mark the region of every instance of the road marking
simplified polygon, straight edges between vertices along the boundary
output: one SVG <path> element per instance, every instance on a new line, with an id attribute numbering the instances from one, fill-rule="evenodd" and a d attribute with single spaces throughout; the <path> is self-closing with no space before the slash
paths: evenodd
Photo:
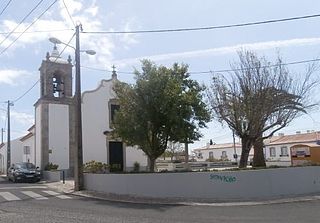
<path id="1" fill-rule="evenodd" d="M 59 193 L 52 191 L 41 191 L 48 194 L 49 194 L 49 195 L 57 197 L 61 199 L 70 199 L 72 198 L 66 195 L 63 195 Z"/>
<path id="2" fill-rule="evenodd" d="M 12 186 L 14 187 L 1 187 L 0 190 L 20 189 L 45 189 L 49 187 L 45 186 L 20 186 L 22 187 L 16 186 Z"/>
<path id="3" fill-rule="evenodd" d="M 0 196 L 2 196 L 5 200 L 9 201 L 22 200 L 13 194 L 9 192 L 0 192 Z"/>
<path id="4" fill-rule="evenodd" d="M 22 193 L 28 196 L 37 200 L 43 200 L 48 199 L 48 198 L 36 193 L 32 191 L 21 191 Z"/>

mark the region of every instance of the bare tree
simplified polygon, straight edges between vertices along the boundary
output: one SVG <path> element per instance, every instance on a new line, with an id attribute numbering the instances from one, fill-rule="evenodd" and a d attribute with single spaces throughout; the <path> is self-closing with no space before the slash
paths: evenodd
<path id="1" fill-rule="evenodd" d="M 209 102 L 213 112 L 213 116 L 220 121 L 225 123 L 241 138 L 242 144 L 242 152 L 239 165 L 240 168 L 246 167 L 250 150 L 254 145 L 254 166 L 265 166 L 263 151 L 263 140 L 270 137 L 276 132 L 285 127 L 294 119 L 316 105 L 311 103 L 310 98 L 310 94 L 317 82 L 311 79 L 314 70 L 313 66 L 309 68 L 305 74 L 301 75 L 302 80 L 294 79 L 287 68 L 279 56 L 275 64 L 268 62 L 265 57 L 259 58 L 254 52 L 246 51 L 244 52 L 239 52 L 239 62 L 232 65 L 233 72 L 231 77 L 227 78 L 219 75 L 214 76 L 211 86 L 207 91 Z"/>

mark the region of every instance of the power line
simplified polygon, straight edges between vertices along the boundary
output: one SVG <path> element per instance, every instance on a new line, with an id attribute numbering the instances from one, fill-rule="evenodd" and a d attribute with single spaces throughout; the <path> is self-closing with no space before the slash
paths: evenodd
<path id="1" fill-rule="evenodd" d="M 45 11 L 40 14 L 36 19 L 36 20 L 33 21 L 19 36 L 10 44 L 4 49 L 0 52 L 0 56 L 1 55 L 16 42 L 30 27 L 40 19 L 43 15 L 44 14 L 58 1 L 56 0 L 53 3 L 47 7 Z"/>
<path id="2" fill-rule="evenodd" d="M 15 103 L 21 99 L 28 93 L 39 83 L 40 79 L 38 79 L 29 89 L 20 96 L 14 100 L 12 101 Z"/>
<path id="3" fill-rule="evenodd" d="M 7 8 L 12 1 L 13 0 L 9 0 L 5 6 L 0 13 L 0 17 L 3 13 Z"/>
<path id="4" fill-rule="evenodd" d="M 0 42 L 0 47 L 4 41 L 8 39 L 15 30 L 30 16 L 43 1 L 44 0 L 40 0 L 32 9 L 19 23 L 13 30 L 6 35 L 4 39 Z"/>
<path id="5" fill-rule="evenodd" d="M 308 15 L 295 17 L 284 18 L 280 19 L 268 20 L 252 22 L 235 24 L 225 25 L 213 26 L 203 27 L 185 28 L 167 29 L 147 30 L 126 31 L 85 31 L 81 33 L 96 34 L 129 34 L 150 33 L 158 33 L 173 32 L 177 32 L 198 31 L 205 30 L 222 29 L 227 28 L 242 27 L 249 26 L 266 24 L 273 23 L 284 22 L 296 20 L 307 19 L 313 18 L 320 17 L 320 14 L 316 14 L 312 15 Z"/>
<path id="6" fill-rule="evenodd" d="M 247 70 L 245 69 L 220 69 L 222 70 L 218 70 L 200 71 L 193 71 L 187 72 L 190 74 L 203 74 L 224 73 L 236 71 Z M 318 62 L 320 61 L 320 57 L 316 59 L 305 60 L 290 62 L 286 63 L 282 63 L 280 64 L 285 66 L 288 65 L 294 65 L 308 63 L 314 62 Z M 97 68 L 85 66 L 82 66 L 80 67 L 92 70 L 107 72 L 111 72 L 113 71 L 101 68 Z M 261 68 L 274 67 L 281 65 L 279 64 L 273 64 L 271 65 L 261 66 Z M 121 71 L 117 71 L 117 73 L 121 74 L 134 74 L 134 72 Z M 248 69 L 250 69 L 249 67 Z"/>
<path id="7" fill-rule="evenodd" d="M 58 32 L 70 31 L 74 31 L 74 29 L 66 28 L 67 29 L 63 29 L 47 30 L 38 30 L 28 31 L 24 32 L 25 34 L 32 33 L 43 33 Z M 18 34 L 23 33 L 23 31 L 15 31 L 17 32 L 12 32 L 12 34 Z M 0 35 L 5 35 L 11 33 L 9 32 L 0 32 Z"/>
<path id="8" fill-rule="evenodd" d="M 72 37 L 71 37 L 67 43 L 67 44 L 64 45 L 64 47 L 57 57 L 54 62 L 55 62 L 59 59 L 57 58 L 61 58 L 60 57 L 67 47 L 71 45 L 69 45 L 70 43 L 73 39 L 76 33 L 73 33 Z"/>
<path id="9" fill-rule="evenodd" d="M 66 5 L 64 0 L 62 0 L 62 1 L 64 5 L 68 15 L 70 19 L 73 24 L 74 27 L 76 27 L 76 25 L 68 9 L 67 5 Z"/>

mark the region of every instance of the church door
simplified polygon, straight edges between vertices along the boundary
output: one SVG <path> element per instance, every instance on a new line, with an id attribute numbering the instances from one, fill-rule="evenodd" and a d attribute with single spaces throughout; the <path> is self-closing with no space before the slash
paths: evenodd
<path id="1" fill-rule="evenodd" d="M 123 143 L 121 142 L 109 142 L 109 158 L 110 172 L 122 172 L 123 170 L 123 166 L 124 162 L 123 157 Z"/>

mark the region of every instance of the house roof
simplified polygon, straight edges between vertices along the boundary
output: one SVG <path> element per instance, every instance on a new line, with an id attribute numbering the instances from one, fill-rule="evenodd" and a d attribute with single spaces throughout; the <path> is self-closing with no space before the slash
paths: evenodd
<path id="1" fill-rule="evenodd" d="M 289 144 L 294 143 L 300 143 L 315 142 L 318 140 L 320 140 L 320 132 L 318 131 L 319 132 L 303 133 L 293 135 L 289 135 L 275 136 L 270 138 L 266 144 L 267 145 Z"/>
<path id="2" fill-rule="evenodd" d="M 32 132 L 29 132 L 29 133 L 22 137 L 21 137 L 20 141 L 22 141 L 22 142 L 26 140 L 34 135 Z"/>
<path id="3" fill-rule="evenodd" d="M 26 131 L 30 131 L 29 132 L 33 129 L 35 128 L 35 124 L 34 124 Z"/>
<path id="4" fill-rule="evenodd" d="M 234 144 L 232 143 L 224 143 L 220 144 L 215 144 L 207 146 L 202 147 L 197 149 L 194 149 L 194 151 L 201 150 L 208 150 L 217 149 L 232 148 L 234 147 Z M 237 148 L 241 148 L 241 144 L 239 143 L 235 143 L 235 145 Z"/>

